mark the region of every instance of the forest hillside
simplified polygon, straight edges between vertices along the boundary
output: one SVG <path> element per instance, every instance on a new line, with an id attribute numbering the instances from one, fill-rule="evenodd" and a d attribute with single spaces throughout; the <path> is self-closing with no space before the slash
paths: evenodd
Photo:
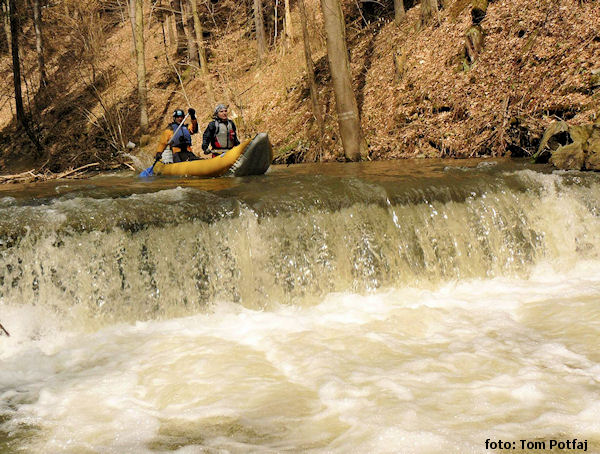
<path id="1" fill-rule="evenodd" d="M 30 169 L 58 172 L 91 164 L 90 170 L 143 167 L 152 162 L 160 133 L 170 121 L 174 109 L 196 108 L 201 134 L 217 103 L 227 103 L 242 139 L 264 130 L 269 133 L 278 163 L 343 160 L 320 1 L 304 0 L 319 104 L 324 121 L 323 133 L 316 123 L 311 105 L 298 0 L 262 0 L 262 12 L 267 46 L 265 55 L 258 60 L 254 0 L 198 0 L 196 4 L 208 63 L 202 67 L 182 51 L 173 11 L 173 2 L 143 2 L 148 128 L 145 134 L 141 128 L 136 56 L 127 0 L 60 0 L 41 2 L 44 72 L 41 76 L 37 35 L 29 2 L 5 0 L 3 6 L 15 2 L 19 17 L 21 88 L 29 132 L 17 121 L 7 9 L 5 13 L 5 33 L 0 35 L 0 173 L 7 174 Z M 575 125 L 597 121 L 599 113 L 600 72 L 600 1 L 556 0 L 491 0 L 481 15 L 475 14 L 474 1 L 441 0 L 432 20 L 424 22 L 421 3 L 404 0 L 405 16 L 395 22 L 394 0 L 371 2 L 342 0 L 353 87 L 370 160 L 422 157 L 524 156 L 534 153 L 546 127 L 559 118 Z"/>

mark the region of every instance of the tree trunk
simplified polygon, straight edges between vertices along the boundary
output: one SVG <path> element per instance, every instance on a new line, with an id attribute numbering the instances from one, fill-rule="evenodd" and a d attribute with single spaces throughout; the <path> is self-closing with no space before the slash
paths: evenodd
<path id="1" fill-rule="evenodd" d="M 169 57 L 169 55 L 167 43 L 165 30 L 165 26 L 166 22 L 162 22 L 161 25 L 162 32 L 163 44 L 165 52 L 165 57 L 166 63 L 168 68 L 172 68 L 173 65 L 171 63 Z"/>
<path id="2" fill-rule="evenodd" d="M 36 49 L 38 61 L 38 65 L 40 77 L 40 88 L 47 86 L 47 78 L 45 70 L 44 53 L 43 39 L 42 30 L 42 12 L 40 4 L 40 0 L 33 0 L 33 18 L 36 40 Z"/>
<path id="3" fill-rule="evenodd" d="M 278 14 L 279 0 L 275 0 L 274 15 L 274 35 L 273 44 L 275 47 L 277 39 L 278 35 Z"/>
<path id="4" fill-rule="evenodd" d="M 208 74 L 208 68 L 205 44 L 204 46 L 203 29 L 202 24 L 199 17 L 196 0 L 190 0 L 193 19 L 194 27 L 195 34 L 198 47 L 199 62 L 202 74 Z"/>
<path id="5" fill-rule="evenodd" d="M 140 107 L 140 127 L 142 134 L 146 133 L 148 129 L 147 93 L 146 80 L 145 54 L 144 37 L 143 4 L 143 0 L 135 0 L 136 14 L 135 46 L 136 50 L 137 66 L 138 95 Z"/>
<path id="6" fill-rule="evenodd" d="M 134 53 L 136 50 L 136 0 L 128 0 L 129 11 L 129 15 L 132 33 L 132 41 Z"/>
<path id="7" fill-rule="evenodd" d="M 169 15 L 166 19 L 166 25 L 168 33 L 169 41 L 169 45 L 172 46 L 176 45 L 177 40 L 173 28 L 174 15 Z"/>
<path id="8" fill-rule="evenodd" d="M 264 20 L 262 6 L 262 0 L 254 0 L 254 19 L 256 31 L 257 45 L 258 54 L 257 57 L 258 63 L 261 63 L 265 56 L 267 47 L 266 42 L 266 37 L 264 25 Z"/>
<path id="9" fill-rule="evenodd" d="M 26 124 L 27 120 L 25 115 L 22 96 L 20 63 L 19 50 L 19 44 L 18 40 L 20 32 L 19 18 L 15 0 L 9 0 L 9 16 L 11 35 L 11 42 L 12 62 L 14 89 L 16 114 L 18 122 L 22 125 Z"/>
<path id="10" fill-rule="evenodd" d="M 321 0 L 321 4 L 324 21 L 330 70 L 335 94 L 339 128 L 346 159 L 352 161 L 359 161 L 362 155 L 366 155 L 367 149 L 362 133 L 356 100 L 353 90 L 346 42 L 344 18 L 339 0 Z"/>
<path id="11" fill-rule="evenodd" d="M 437 21 L 438 9 L 438 5 L 437 0 L 421 0 L 421 25 L 423 26 L 428 25 L 434 21 Z"/>
<path id="12" fill-rule="evenodd" d="M 186 53 L 186 40 L 187 40 L 184 27 L 183 20 L 181 0 L 173 0 L 171 3 L 173 11 L 173 16 L 175 21 L 177 38 L 177 53 L 176 51 L 178 57 L 184 57 Z"/>
<path id="13" fill-rule="evenodd" d="M 313 113 L 320 132 L 321 138 L 324 136 L 324 123 L 321 111 L 321 107 L 318 98 L 318 94 L 316 82 L 315 80 L 314 69 L 310 44 L 310 38 L 307 23 L 308 22 L 305 7 L 304 0 L 298 0 L 298 5 L 300 10 L 304 49 L 307 75 L 309 86 L 312 108 Z"/>
<path id="14" fill-rule="evenodd" d="M 42 148 L 38 140 L 30 126 L 29 122 L 24 110 L 21 86 L 21 77 L 19 51 L 19 39 L 20 31 L 19 14 L 15 0 L 8 0 L 11 37 L 11 46 L 15 103 L 17 121 L 23 128 L 36 149 L 36 155 L 40 156 Z"/>
<path id="15" fill-rule="evenodd" d="M 2 0 L 1 5 L 2 6 L 3 24 L 6 36 L 7 42 L 7 53 L 10 54 L 12 48 L 11 37 L 10 20 L 9 7 L 8 0 Z"/>
<path id="16" fill-rule="evenodd" d="M 290 4 L 290 0 L 285 0 L 285 32 L 286 38 L 289 42 L 293 42 L 294 35 L 293 32 L 293 26 L 291 16 Z"/>
<path id="17" fill-rule="evenodd" d="M 405 16 L 405 12 L 404 1 L 402 0 L 394 0 L 395 24 L 399 24 Z"/>
<path id="18" fill-rule="evenodd" d="M 186 28 L 188 58 L 190 62 L 197 67 L 200 65 L 197 46 L 196 37 L 194 27 L 194 23 L 193 16 L 191 13 L 191 9 L 190 2 L 184 0 L 182 4 L 182 11 L 184 15 L 183 19 L 185 24 L 185 30 Z"/>

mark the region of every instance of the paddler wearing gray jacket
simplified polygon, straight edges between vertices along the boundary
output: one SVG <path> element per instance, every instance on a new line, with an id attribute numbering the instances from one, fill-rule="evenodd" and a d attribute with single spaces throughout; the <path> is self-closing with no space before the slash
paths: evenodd
<path id="1" fill-rule="evenodd" d="M 213 115 L 213 119 L 206 128 L 203 134 L 203 140 L 202 147 L 204 154 L 208 154 L 212 152 L 213 158 L 240 144 L 237 134 L 235 124 L 232 120 L 228 119 L 228 107 L 223 104 L 218 104 L 215 109 Z M 213 150 L 208 150 L 210 145 Z"/>

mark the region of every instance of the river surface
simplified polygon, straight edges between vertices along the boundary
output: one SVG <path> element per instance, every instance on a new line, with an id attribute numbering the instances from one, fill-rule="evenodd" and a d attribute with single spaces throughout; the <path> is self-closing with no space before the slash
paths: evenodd
<path id="1" fill-rule="evenodd" d="M 341 164 L 273 166 L 265 176 L 215 179 L 139 178 L 127 172 L 83 180 L 0 186 L 0 321 L 11 336 L 0 336 L 0 453 L 401 453 L 600 452 L 600 174 L 568 172 L 506 160 L 427 160 Z"/>

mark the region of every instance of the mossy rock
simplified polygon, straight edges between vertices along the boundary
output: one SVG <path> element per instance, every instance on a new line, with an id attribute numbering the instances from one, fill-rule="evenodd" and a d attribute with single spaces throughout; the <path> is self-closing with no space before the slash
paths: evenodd
<path id="1" fill-rule="evenodd" d="M 561 146 L 553 152 L 549 160 L 549 162 L 559 169 L 566 170 L 579 170 L 583 169 L 586 156 L 581 143 L 575 142 L 567 145 Z"/>
<path id="2" fill-rule="evenodd" d="M 585 169 L 589 170 L 600 171 L 600 137 L 595 137 L 591 137 L 587 143 L 587 151 L 585 161 Z M 595 129 L 598 131 L 598 135 L 600 136 L 600 129 Z"/>
<path id="3" fill-rule="evenodd" d="M 570 126 L 568 130 L 570 137 L 573 142 L 578 143 L 585 144 L 591 136 L 594 129 L 594 125 L 577 125 L 573 126 Z"/>

